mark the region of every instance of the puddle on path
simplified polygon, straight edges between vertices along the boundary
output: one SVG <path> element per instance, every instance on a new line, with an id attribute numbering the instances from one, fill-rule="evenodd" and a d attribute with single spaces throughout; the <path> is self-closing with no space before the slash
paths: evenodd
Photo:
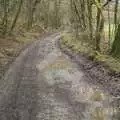
<path id="1" fill-rule="evenodd" d="M 78 69 L 76 64 L 70 62 L 70 61 L 68 58 L 61 54 L 57 55 L 59 56 L 56 55 L 55 59 L 51 60 L 50 64 L 49 61 L 47 61 L 43 62 L 48 64 L 42 64 L 42 68 L 40 64 L 39 67 L 39 69 L 43 74 L 46 79 L 46 82 L 51 86 L 58 85 L 60 89 L 65 89 L 70 92 L 69 93 L 68 98 L 69 96 L 70 101 L 74 108 L 76 112 L 80 119 L 81 120 L 120 120 L 120 112 L 117 111 L 119 111 L 118 101 L 113 98 L 110 95 L 106 94 L 96 86 L 89 84 L 84 80 L 86 79 L 83 72 L 79 70 Z"/>

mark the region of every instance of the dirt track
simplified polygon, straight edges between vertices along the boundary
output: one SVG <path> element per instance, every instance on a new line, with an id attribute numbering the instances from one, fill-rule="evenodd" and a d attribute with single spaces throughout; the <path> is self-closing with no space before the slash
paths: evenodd
<path id="1" fill-rule="evenodd" d="M 78 65 L 72 62 L 67 56 L 62 53 L 57 45 L 57 41 L 59 40 L 60 36 L 59 34 L 54 34 L 48 37 L 47 37 L 42 41 L 37 41 L 24 50 L 20 55 L 10 67 L 1 83 L 0 90 L 0 120 L 99 120 L 116 120 L 117 112 L 113 112 L 114 107 L 112 96 L 106 94 L 96 86 L 85 82 L 93 78 L 87 77 L 85 72 L 80 69 Z"/>

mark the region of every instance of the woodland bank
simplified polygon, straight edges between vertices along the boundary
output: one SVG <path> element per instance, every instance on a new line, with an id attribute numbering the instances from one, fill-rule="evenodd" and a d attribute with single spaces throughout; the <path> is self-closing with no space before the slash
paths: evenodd
<path id="1" fill-rule="evenodd" d="M 71 45 L 73 44 L 67 44 L 67 42 L 65 42 L 62 38 L 59 42 L 59 46 L 62 52 L 63 52 L 70 57 L 73 62 L 77 63 L 80 67 L 81 70 L 81 68 L 85 71 L 86 75 L 86 76 L 90 76 L 90 78 L 88 82 L 91 84 L 95 84 L 99 86 L 102 89 L 106 91 L 112 95 L 119 98 L 120 94 L 120 72 L 119 72 L 114 69 L 110 68 L 111 67 L 104 62 L 99 60 L 93 60 L 89 54 L 90 53 L 87 53 L 82 51 L 81 53 L 81 50 L 77 51 L 71 47 L 75 47 Z"/>
<path id="2" fill-rule="evenodd" d="M 21 52 L 22 51 L 35 41 L 38 40 L 43 37 L 46 36 L 47 32 L 42 29 L 42 28 L 38 26 L 34 26 L 32 30 L 28 32 L 24 31 L 25 32 L 21 31 L 20 33 L 20 31 L 16 34 L 9 36 L 8 36 L 4 38 L 1 37 L 0 40 L 0 79 L 2 79 L 2 76 L 3 78 L 5 72 L 9 67 L 9 66 L 16 58 Z"/>

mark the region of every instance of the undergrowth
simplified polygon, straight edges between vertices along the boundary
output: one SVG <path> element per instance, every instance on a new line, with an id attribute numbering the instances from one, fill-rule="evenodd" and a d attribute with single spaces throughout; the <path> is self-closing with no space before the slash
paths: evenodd
<path id="1" fill-rule="evenodd" d="M 85 43 L 86 42 L 80 39 L 76 39 L 76 37 L 70 33 L 63 33 L 62 37 L 60 42 L 62 47 L 66 47 L 66 46 L 72 50 L 73 52 L 80 53 L 84 53 L 88 55 L 88 58 L 94 61 L 100 62 L 106 66 L 112 71 L 114 71 L 118 73 L 119 71 L 120 73 L 120 59 L 114 58 L 106 53 L 101 53 L 94 50 L 92 48 L 90 45 Z"/>
<path id="2" fill-rule="evenodd" d="M 35 26 L 29 31 L 24 30 L 26 29 L 17 28 L 14 32 L 10 34 L 5 36 L 6 37 L 2 37 L 2 34 L 0 37 L 0 80 L 3 75 L 5 71 L 6 67 L 19 53 L 24 45 L 31 42 L 32 41 L 37 40 L 39 39 L 41 35 L 45 33 L 44 29 L 43 29 L 39 26 L 35 25 L 37 26 Z"/>

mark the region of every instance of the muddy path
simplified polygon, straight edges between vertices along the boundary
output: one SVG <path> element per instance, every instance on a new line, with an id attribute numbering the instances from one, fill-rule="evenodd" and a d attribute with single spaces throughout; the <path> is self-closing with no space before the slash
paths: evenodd
<path id="1" fill-rule="evenodd" d="M 22 52 L 20 55 L 10 67 L 6 73 L 4 78 L 1 82 L 0 89 L 0 120 L 119 120 L 119 113 L 117 108 L 116 101 L 113 97 L 101 90 L 100 90 L 98 86 L 86 82 L 91 79 L 93 79 L 85 75 L 87 74 L 81 69 L 79 67 L 76 63 L 72 62 L 69 57 L 62 53 L 57 44 L 58 39 L 59 41 L 60 35 L 58 34 L 53 34 L 46 38 L 42 41 L 37 41 Z"/>

